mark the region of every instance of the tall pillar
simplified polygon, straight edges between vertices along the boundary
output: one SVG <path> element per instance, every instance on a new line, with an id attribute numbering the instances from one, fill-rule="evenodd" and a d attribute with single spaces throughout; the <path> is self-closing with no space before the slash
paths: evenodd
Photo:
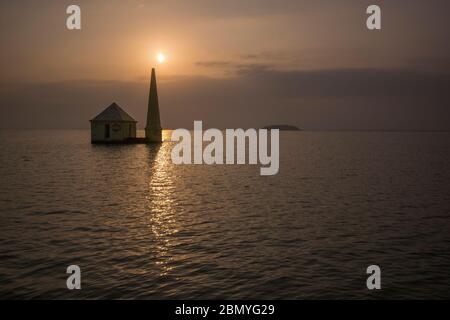
<path id="1" fill-rule="evenodd" d="M 156 79 L 155 68 L 152 68 L 151 79 L 148 104 L 147 121 L 145 129 L 145 135 L 148 142 L 162 142 L 162 130 L 160 122 L 159 105 L 158 100 Z"/>

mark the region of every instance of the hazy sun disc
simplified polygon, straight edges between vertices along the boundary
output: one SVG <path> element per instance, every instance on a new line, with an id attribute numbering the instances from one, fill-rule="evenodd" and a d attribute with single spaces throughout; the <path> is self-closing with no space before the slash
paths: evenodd
<path id="1" fill-rule="evenodd" d="M 165 55 L 162 53 L 158 53 L 156 59 L 157 57 L 157 61 L 160 63 L 164 63 L 166 59 Z"/>

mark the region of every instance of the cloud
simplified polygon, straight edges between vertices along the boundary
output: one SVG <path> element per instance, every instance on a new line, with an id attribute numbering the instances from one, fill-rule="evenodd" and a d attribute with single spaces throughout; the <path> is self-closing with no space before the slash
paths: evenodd
<path id="1" fill-rule="evenodd" d="M 206 68 L 221 69 L 226 75 L 237 76 L 244 76 L 248 74 L 252 75 L 257 74 L 273 69 L 274 67 L 273 65 L 265 63 L 247 63 L 228 61 L 200 61 L 195 63 L 197 64 L 195 65 Z"/>
<path id="2" fill-rule="evenodd" d="M 290 56 L 287 53 L 279 51 L 263 51 L 261 52 L 244 54 L 240 55 L 241 58 L 247 60 L 261 60 L 265 61 L 282 60 L 283 60 Z"/>
<path id="3" fill-rule="evenodd" d="M 270 72 L 274 67 L 273 66 L 269 64 L 259 63 L 251 63 L 247 64 L 237 64 L 235 69 L 234 72 L 239 76 L 250 76 L 263 75 Z"/>
<path id="4" fill-rule="evenodd" d="M 228 67 L 233 65 L 233 63 L 228 61 L 199 61 L 194 64 L 197 66 L 209 68 L 215 68 L 220 67 L 218 68 Z"/>

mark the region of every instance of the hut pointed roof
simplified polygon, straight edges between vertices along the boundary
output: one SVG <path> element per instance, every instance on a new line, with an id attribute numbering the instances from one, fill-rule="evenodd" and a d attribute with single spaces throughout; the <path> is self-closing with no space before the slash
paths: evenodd
<path id="1" fill-rule="evenodd" d="M 114 102 L 99 114 L 90 121 L 121 121 L 134 122 L 138 122 L 133 118 L 119 106 Z"/>

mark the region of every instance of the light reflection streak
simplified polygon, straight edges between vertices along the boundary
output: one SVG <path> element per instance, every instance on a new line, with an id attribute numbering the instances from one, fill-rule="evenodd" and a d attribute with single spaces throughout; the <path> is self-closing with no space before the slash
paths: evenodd
<path id="1" fill-rule="evenodd" d="M 146 196 L 149 219 L 148 225 L 153 235 L 156 242 L 156 263 L 160 268 L 160 275 L 163 276 L 168 274 L 172 269 L 170 262 L 174 259 L 170 249 L 175 245 L 174 235 L 179 231 L 180 227 L 175 210 L 173 194 L 175 192 L 175 188 L 172 171 L 172 166 L 170 158 L 170 151 L 171 153 L 170 143 L 164 143 L 158 146 L 148 145 L 150 154 L 149 159 L 151 162 L 150 175 L 148 183 L 149 189 L 148 195 Z"/>

